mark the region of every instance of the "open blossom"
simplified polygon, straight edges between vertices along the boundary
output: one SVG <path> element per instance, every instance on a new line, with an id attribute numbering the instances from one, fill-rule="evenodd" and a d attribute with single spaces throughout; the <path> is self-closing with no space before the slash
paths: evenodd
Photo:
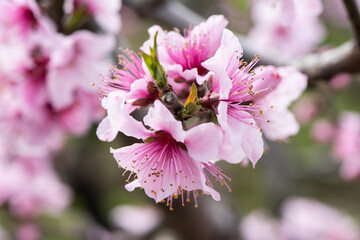
<path id="1" fill-rule="evenodd" d="M 198 189 L 218 200 L 220 195 L 215 191 L 208 175 L 229 188 L 225 179 L 229 179 L 214 162 L 222 159 L 230 163 L 239 163 L 244 160 L 249 159 L 255 165 L 264 152 L 262 132 L 270 139 L 283 139 L 297 133 L 298 125 L 288 107 L 305 89 L 308 79 L 294 68 L 265 66 L 252 70 L 259 60 L 258 56 L 248 64 L 241 60 L 243 54 L 241 45 L 233 33 L 223 27 L 228 23 L 222 16 L 212 16 L 208 20 L 193 28 L 184 37 L 177 32 L 165 32 L 156 26 L 149 30 L 151 37 L 142 47 L 142 57 L 130 51 L 125 51 L 119 61 L 123 68 L 113 68 L 113 79 L 105 78 L 99 92 L 103 96 L 102 105 L 107 111 L 107 115 L 98 126 L 97 133 L 100 140 L 113 141 L 119 131 L 143 141 L 133 145 L 111 150 L 120 167 L 129 173 L 127 180 L 134 179 L 125 186 L 130 191 L 137 187 L 143 188 L 148 196 L 159 202 L 166 200 L 171 209 L 173 198 L 189 199 L 191 191 L 196 202 Z M 139 122 L 129 115 L 137 108 L 149 106 L 147 115 Z M 214 38 L 208 38 L 209 30 Z"/>
<path id="2" fill-rule="evenodd" d="M 293 198 L 288 200 L 283 204 L 281 214 L 281 219 L 279 220 L 272 218 L 262 211 L 255 211 L 244 218 L 241 224 L 240 229 L 242 235 L 245 240 L 260 240 L 264 239 L 289 240 L 293 239 L 302 240 L 311 240 L 315 239 L 322 240 L 352 240 L 359 239 L 359 233 L 356 224 L 352 218 L 336 209 L 314 200 L 302 198 Z"/>
<path id="3" fill-rule="evenodd" d="M 158 52 L 160 60 L 170 79 L 177 79 L 192 80 L 197 79 L 198 83 L 205 75 L 207 71 L 202 65 L 203 62 L 214 55 L 218 48 L 219 48 L 223 30 L 229 22 L 221 15 L 215 15 L 210 17 L 204 22 L 203 22 L 191 29 L 185 31 L 184 36 L 175 31 L 165 32 L 160 26 L 154 26 L 149 29 L 150 38 L 142 47 L 144 51 L 147 51 L 149 46 L 153 45 L 155 34 L 158 33 Z"/>
<path id="4" fill-rule="evenodd" d="M 268 1 L 261 0 L 253 3 L 252 10 L 252 18 L 254 22 L 254 25 L 249 34 L 249 40 L 261 50 L 285 57 L 294 57 L 303 55 L 313 50 L 314 47 L 323 39 L 324 33 L 324 28 L 320 22 L 319 17 L 323 9 L 320 0 L 314 0 L 298 1 L 294 0 Z M 270 45 L 272 49 L 268 49 Z"/>
<path id="5" fill-rule="evenodd" d="M 259 61 L 258 57 L 247 64 L 240 60 L 243 54 L 241 46 L 237 38 L 229 30 L 224 30 L 221 46 L 214 56 L 202 64 L 209 70 L 213 77 L 212 94 L 218 94 L 220 102 L 217 109 L 217 113 L 219 123 L 225 130 L 226 134 L 231 140 L 233 147 L 227 155 L 233 157 L 236 149 L 242 148 L 245 153 L 243 157 L 247 157 L 255 164 L 257 160 L 261 157 L 263 150 L 263 144 L 261 134 L 262 130 L 268 138 L 272 140 L 279 139 L 284 139 L 298 132 L 299 127 L 292 113 L 287 109 L 291 102 L 298 98 L 305 89 L 307 84 L 307 77 L 295 69 L 288 67 L 277 68 L 272 66 L 261 66 L 249 72 L 255 64 Z M 242 146 L 234 145 L 241 143 L 242 134 L 246 140 L 242 142 Z"/>
<path id="6" fill-rule="evenodd" d="M 219 200 L 219 194 L 210 187 L 206 185 L 206 175 L 202 167 L 207 168 L 210 173 L 222 181 L 224 181 L 219 169 L 209 161 L 216 159 L 218 153 L 217 150 L 222 142 L 222 133 L 219 127 L 212 123 L 203 124 L 184 132 L 181 122 L 176 120 L 165 106 L 160 101 L 155 101 L 154 106 L 149 109 L 149 113 L 144 119 L 144 123 L 152 129 L 149 130 L 141 123 L 129 116 L 125 108 L 124 93 L 119 91 L 110 93 L 107 98 L 102 99 L 106 103 L 102 103 L 107 106 L 109 120 L 112 126 L 127 135 L 142 139 L 145 143 L 137 143 L 129 146 L 111 150 L 120 167 L 131 172 L 128 178 L 128 181 L 132 176 L 137 179 L 128 184 L 126 188 L 131 191 L 137 187 L 144 188 L 145 192 L 148 196 L 153 198 L 158 202 L 166 198 L 171 207 L 173 196 L 181 195 L 183 204 L 184 198 L 189 198 L 190 192 L 194 191 L 194 197 L 196 202 L 197 190 L 202 190 L 207 194 L 211 194 L 215 200 Z M 200 138 L 202 141 L 195 141 Z M 205 152 L 204 149 L 210 149 Z"/>

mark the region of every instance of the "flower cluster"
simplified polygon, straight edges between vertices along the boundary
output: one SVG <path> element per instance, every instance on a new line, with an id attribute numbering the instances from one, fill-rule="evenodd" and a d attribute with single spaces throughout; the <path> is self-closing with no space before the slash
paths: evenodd
<path id="1" fill-rule="evenodd" d="M 165 31 L 157 25 L 149 29 L 150 39 L 143 44 L 141 56 L 128 50 L 124 51 L 119 60 L 120 68 L 113 67 L 113 78 L 105 78 L 101 86 L 102 104 L 107 111 L 107 117 L 102 120 L 97 131 L 98 137 L 104 141 L 112 141 L 119 131 L 128 136 L 134 137 L 142 141 L 133 145 L 111 150 L 120 167 L 125 169 L 124 173 L 129 172 L 126 188 L 131 191 L 137 187 L 143 188 L 146 194 L 157 202 L 166 202 L 172 210 L 173 198 L 181 198 L 183 205 L 185 200 L 190 202 L 190 194 L 194 196 L 196 207 L 199 191 L 212 196 L 216 201 L 220 199 L 219 193 L 214 190 L 211 178 L 230 189 L 227 182 L 230 178 L 215 164 L 220 158 L 230 163 L 238 163 L 247 158 L 255 165 L 264 152 L 263 132 L 268 139 L 284 139 L 297 133 L 299 127 L 288 107 L 306 88 L 307 78 L 295 69 L 290 67 L 261 66 L 254 68 L 260 57 L 256 56 L 249 64 L 242 59 L 243 50 L 236 36 L 226 28 L 227 20 L 222 16 L 212 16 L 204 22 L 188 30 L 182 35 L 177 31 Z M 141 108 L 145 108 L 149 111 L 142 121 L 135 120 L 130 114 Z"/>
<path id="2" fill-rule="evenodd" d="M 91 83 L 98 81 L 98 77 L 107 67 L 106 58 L 113 48 L 115 43 L 113 34 L 108 32 L 102 35 L 85 30 L 81 30 L 73 25 L 76 9 L 79 5 L 93 9 L 94 16 L 88 14 L 87 18 L 105 14 L 98 6 L 104 6 L 100 1 L 84 1 L 80 4 L 75 1 L 65 0 L 65 6 L 74 5 L 73 12 L 64 15 L 64 25 L 59 26 L 48 15 L 44 14 L 44 7 L 33 0 L 5 0 L 0 2 L 0 160 L 0 204 L 8 204 L 12 213 L 19 218 L 31 218 L 39 214 L 57 212 L 65 208 L 70 202 L 71 192 L 69 188 L 61 182 L 53 168 L 51 160 L 54 155 L 64 144 L 66 134 L 84 135 L 88 130 L 93 122 L 98 121 L 103 115 L 102 110 L 98 105 L 96 88 L 91 87 Z M 113 10 L 119 19 L 118 8 Z M 78 20 L 83 18 L 78 16 Z"/>

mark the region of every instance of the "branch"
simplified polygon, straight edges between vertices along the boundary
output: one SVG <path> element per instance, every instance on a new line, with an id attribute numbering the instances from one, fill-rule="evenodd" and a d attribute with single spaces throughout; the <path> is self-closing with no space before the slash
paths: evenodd
<path id="1" fill-rule="evenodd" d="M 343 0 L 344 5 L 346 9 L 347 13 L 353 29 L 354 30 L 355 38 L 357 42 L 358 47 L 360 47 L 360 16 L 357 4 L 354 0 Z"/>
<path id="2" fill-rule="evenodd" d="M 319 80 L 329 80 L 334 76 L 339 73 L 345 72 L 350 73 L 355 73 L 360 71 L 360 56 L 358 48 L 352 42 L 348 42 L 338 47 L 319 53 L 310 54 L 298 60 L 290 61 L 280 56 L 274 56 L 274 54 L 269 52 L 261 52 L 261 55 L 252 44 L 248 42 L 245 36 L 238 34 L 238 38 L 246 51 L 243 56 L 245 60 L 250 61 L 258 53 L 261 57 L 261 64 L 265 65 L 269 65 L 269 64 L 278 66 L 289 65 L 294 66 L 298 68 L 309 77 L 309 85 L 314 85 Z M 130 0 L 124 2 L 132 7 L 141 15 L 145 17 L 154 19 L 171 27 L 185 28 L 190 25 L 194 25 L 204 20 L 205 19 L 177 1 L 156 0 L 151 4 L 147 1 L 134 1 L 138 4 L 132 4 Z M 356 34 L 360 33 L 360 23 L 356 25 L 358 30 Z M 343 0 L 347 2 L 354 0 Z M 355 12 L 359 13 L 356 9 Z M 358 17 L 359 15 L 354 14 Z"/>
<path id="3" fill-rule="evenodd" d="M 344 72 L 350 73 L 354 73 L 359 72 L 360 68 L 360 54 L 354 42 L 346 42 L 338 47 L 319 53 L 310 54 L 299 60 L 292 62 L 291 65 L 295 66 L 301 71 L 308 76 L 310 86 L 315 84 L 314 83 L 320 80 L 329 80 L 337 74 Z"/>

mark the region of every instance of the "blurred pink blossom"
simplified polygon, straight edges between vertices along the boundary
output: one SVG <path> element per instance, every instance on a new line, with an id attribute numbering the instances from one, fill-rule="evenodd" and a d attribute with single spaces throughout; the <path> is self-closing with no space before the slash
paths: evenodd
<path id="1" fill-rule="evenodd" d="M 309 199 L 294 198 L 288 200 L 284 203 L 282 208 L 281 233 L 284 239 L 314 240 L 312 239 L 323 240 L 355 240 L 360 238 L 359 232 L 357 226 L 352 218 L 336 209 L 316 201 Z"/>
<path id="2" fill-rule="evenodd" d="M 144 236 L 160 224 L 163 219 L 162 211 L 153 206 L 144 206 L 126 205 L 122 205 L 113 209 L 110 216 L 112 223 L 117 227 L 121 228 L 130 234 L 134 236 L 140 236 L 138 237 Z"/>
<path id="3" fill-rule="evenodd" d="M 348 16 L 343 2 L 342 1 L 334 0 L 328 0 L 324 1 L 324 16 L 326 19 L 331 21 L 331 23 L 337 26 L 345 28 L 349 28 L 350 26 L 350 21 L 348 20 Z M 355 0 L 355 1 L 359 8 L 360 1 L 359 0 Z"/>
<path id="4" fill-rule="evenodd" d="M 35 31 L 46 32 L 50 30 L 54 30 L 55 28 L 54 24 L 46 17 L 42 15 L 38 5 L 35 0 L 4 0 L 0 2 L 0 42 L 7 42 L 14 41 L 14 38 L 19 38 L 19 37 L 23 39 L 27 37 Z"/>
<path id="5" fill-rule="evenodd" d="M 245 240 L 264 240 L 262 239 L 290 240 L 294 239 L 299 240 L 354 240 L 359 239 L 360 235 L 355 221 L 349 216 L 336 209 L 314 200 L 303 198 L 291 198 L 283 203 L 281 214 L 281 218 L 277 220 L 258 210 L 250 214 L 244 218 L 240 226 L 241 233 Z"/>
<path id="6" fill-rule="evenodd" d="M 200 83 L 207 72 L 202 65 L 203 62 L 214 55 L 217 50 L 220 46 L 220 42 L 222 37 L 222 33 L 228 22 L 222 15 L 215 15 L 210 17 L 205 21 L 190 29 L 185 31 L 183 37 L 179 32 L 175 31 L 165 32 L 160 26 L 153 26 L 148 31 L 151 38 L 143 44 L 142 49 L 145 53 L 149 51 L 149 47 L 153 45 L 155 34 L 158 34 L 157 38 L 159 59 L 168 75 L 170 79 L 179 79 L 190 80 L 197 79 L 198 83 Z"/>
<path id="7" fill-rule="evenodd" d="M 36 225 L 32 223 L 25 223 L 20 226 L 19 227 L 16 232 L 16 239 L 19 240 L 40 240 L 41 238 L 41 232 L 39 226 Z"/>
<path id="8" fill-rule="evenodd" d="M 319 16 L 322 11 L 322 4 L 320 0 L 308 0 L 304 1 L 288 0 L 279 0 L 277 1 L 257 1 L 252 4 L 252 17 L 254 25 L 249 34 L 249 40 L 261 51 L 265 51 L 280 56 L 289 58 L 294 57 L 301 56 L 313 50 L 316 45 L 324 38 L 324 28 L 319 19 Z"/>
<path id="9" fill-rule="evenodd" d="M 2 186 L 0 194 L 2 201 L 7 200 L 10 206 L 11 211 L 16 215 L 20 217 L 28 217 L 35 216 L 42 213 L 57 214 L 70 204 L 71 197 L 71 193 L 67 186 L 63 185 L 54 171 L 50 167 L 47 162 L 39 165 L 39 161 L 45 161 L 42 159 L 26 159 L 22 158 L 10 163 L 2 162 L 0 168 L 2 173 L 2 177 L 0 181 L 0 186 Z"/>
<path id="10" fill-rule="evenodd" d="M 311 134 L 312 136 L 315 141 L 322 143 L 326 143 L 331 141 L 336 135 L 336 127 L 330 121 L 324 120 L 318 120 L 312 125 Z"/>
<path id="11" fill-rule="evenodd" d="M 81 90 L 88 92 L 96 92 L 95 88 L 91 87 L 91 83 L 97 83 L 99 78 L 100 73 L 104 72 L 107 68 L 106 61 L 101 61 L 106 58 L 114 47 L 115 43 L 115 39 L 109 35 L 100 35 L 82 30 L 83 31 L 78 31 L 68 37 L 59 36 L 57 47 L 53 49 L 50 57 L 48 75 L 47 74 L 46 84 L 51 104 L 56 111 L 70 106 L 74 101 L 74 96 L 76 95 L 76 91 Z"/>
<path id="12" fill-rule="evenodd" d="M 351 82 L 351 75 L 346 73 L 341 73 L 336 75 L 331 79 L 330 84 L 331 87 L 337 90 L 340 90 L 346 88 Z"/>
<path id="13" fill-rule="evenodd" d="M 280 227 L 276 219 L 272 218 L 266 211 L 260 210 L 255 210 L 245 217 L 242 221 L 240 227 L 240 231 L 242 236 L 244 240 L 283 240 L 279 237 Z"/>
<path id="14" fill-rule="evenodd" d="M 306 95 L 302 97 L 294 104 L 293 109 L 293 111 L 296 117 L 296 118 L 300 123 L 305 125 L 310 123 L 318 113 L 319 112 L 320 104 L 316 95 Z"/>
<path id="15" fill-rule="evenodd" d="M 341 169 L 341 173 L 342 177 L 348 180 L 352 180 L 360 176 L 360 114 L 353 112 L 345 112 L 341 114 L 338 123 L 338 128 L 335 136 L 334 145 L 334 155 L 340 160 L 342 164 Z"/>

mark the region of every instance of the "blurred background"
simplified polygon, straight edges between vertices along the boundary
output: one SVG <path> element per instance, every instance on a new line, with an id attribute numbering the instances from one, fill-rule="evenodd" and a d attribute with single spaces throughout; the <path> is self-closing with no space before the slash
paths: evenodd
<path id="1" fill-rule="evenodd" d="M 308 88 L 301 98 L 290 107 L 301 125 L 300 133 L 284 142 L 272 142 L 266 140 L 267 150 L 254 168 L 245 164 L 235 165 L 219 162 L 220 166 L 232 180 L 230 184 L 232 192 L 216 184 L 215 189 L 220 192 L 222 199 L 219 203 L 206 196 L 199 196 L 199 208 L 195 208 L 192 203 L 183 208 L 180 203 L 175 203 L 174 211 L 170 211 L 164 204 L 157 204 L 138 189 L 131 193 L 125 190 L 125 179 L 109 151 L 110 147 L 117 148 L 134 143 L 134 139 L 121 134 L 111 143 L 101 142 L 95 134 L 97 125 L 104 113 L 98 110 L 97 116 L 89 116 L 87 121 L 75 121 L 71 116 L 68 125 L 87 126 L 85 130 L 79 132 L 61 124 L 61 143 L 39 157 L 31 155 L 31 159 L 48 158 L 58 183 L 53 184 L 46 178 L 35 181 L 36 176 L 21 181 L 9 174 L 11 167 L 3 165 L 0 172 L 5 176 L 0 184 L 0 239 L 36 240 L 117 239 L 187 239 L 249 239 L 300 239 L 360 239 L 360 181 L 356 173 L 349 175 L 344 168 L 344 160 L 338 155 L 336 136 L 340 135 L 343 112 L 360 113 L 360 79 L 358 74 L 337 72 L 330 77 L 311 77 Z M 252 9 L 257 1 L 243 0 L 124 0 L 115 4 L 111 1 L 82 1 L 86 4 L 93 4 L 106 12 L 108 19 L 81 13 L 81 8 L 72 1 L 68 1 L 68 8 L 64 7 L 64 1 L 40 0 L 36 2 L 0 0 L 11 4 L 29 4 L 31 11 L 46 16 L 53 30 L 64 37 L 74 36 L 81 30 L 86 30 L 102 36 L 113 36 L 116 41 L 100 39 L 98 45 L 105 44 L 110 48 L 104 50 L 101 57 L 93 58 L 95 62 L 104 61 L 104 67 L 95 70 L 89 65 L 85 69 L 101 82 L 100 74 L 107 75 L 112 65 L 117 63 L 118 46 L 139 51 L 139 47 L 149 38 L 147 31 L 154 23 L 170 31 L 175 27 L 182 29 L 190 24 L 194 25 L 214 14 L 223 14 L 229 21 L 228 28 L 241 35 L 245 56 L 257 54 L 262 58 L 263 48 L 251 40 L 257 20 Z M 264 53 L 264 61 L 259 64 L 292 65 L 294 60 L 303 59 L 311 53 L 318 54 L 340 46 L 354 38 L 342 0 L 327 0 L 318 18 L 323 32 L 307 51 L 291 54 L 270 44 L 271 53 Z M 16 146 L 18 152 L 4 153 L 5 162 L 25 162 L 29 167 L 27 154 L 19 153 L 22 143 L 13 137 L 14 132 L 6 133 L 8 117 L 5 113 L 15 98 L 3 96 L 1 106 L 1 137 L 3 153 Z M 4 95 L 8 88 L 9 76 L 17 78 L 18 69 L 10 69 L 4 62 L 12 61 L 18 51 L 7 51 L 12 41 L 12 34 L 3 34 L 1 40 L 3 44 L 0 48 L 0 94 Z M 302 237 L 298 233 L 290 237 L 279 236 L 290 220 L 295 231 L 308 232 L 315 231 L 314 235 Z M 360 142 L 353 143 L 355 150 L 352 154 L 358 161 L 349 168 L 360 168 Z M 6 20 L 7 5 L 0 6 L 0 22 Z M 4 24 L 0 24 L 1 33 L 13 31 L 15 27 Z M 337 237 L 325 232 L 340 226 L 342 222 L 344 227 L 337 232 Z M 95 107 L 101 108 L 97 89 L 91 96 L 96 100 Z M 53 140 L 53 135 L 40 137 L 48 146 Z M 50 48 L 68 47 L 72 40 L 65 44 L 49 44 Z M 353 126 L 355 139 L 360 140 L 360 127 Z M 308 204 L 302 211 L 290 210 L 292 204 L 300 204 L 294 209 L 301 209 L 301 203 Z M 29 114 L 17 109 L 16 116 L 23 119 Z M 44 125 L 37 126 L 27 125 L 26 129 L 43 129 Z M 44 130 L 46 135 L 60 124 L 51 122 L 51 131 Z M 41 210 L 21 211 L 30 205 Z M 35 148 L 30 144 L 24 151 L 33 153 Z M 326 222 L 327 228 L 318 226 L 313 222 Z M 85 44 L 84 50 L 91 52 L 95 49 Z M 296 219 L 303 219 L 302 224 L 290 219 L 289 215 Z M 17 39 L 14 45 L 21 47 L 24 43 Z M 53 190 L 60 187 L 55 184 L 61 184 L 67 190 Z M 63 60 L 71 53 L 60 53 Z M 16 190 L 8 190 L 10 185 L 17 185 Z M 109 25 L 120 20 L 115 29 Z M 73 78 L 78 80 L 88 75 L 80 75 Z M 69 85 L 54 86 L 59 90 Z M 63 199 L 59 203 L 49 198 Z M 32 4 L 38 4 L 38 11 L 34 8 Z M 17 126 L 21 134 L 26 131 Z M 57 63 L 51 60 L 50 68 Z M 33 145 L 33 138 L 26 137 Z M 31 193 L 18 197 L 26 191 Z M 39 68 L 39 62 L 32 67 Z M 65 82 L 66 75 L 60 77 Z M 88 63 L 84 61 L 79 66 Z"/>

